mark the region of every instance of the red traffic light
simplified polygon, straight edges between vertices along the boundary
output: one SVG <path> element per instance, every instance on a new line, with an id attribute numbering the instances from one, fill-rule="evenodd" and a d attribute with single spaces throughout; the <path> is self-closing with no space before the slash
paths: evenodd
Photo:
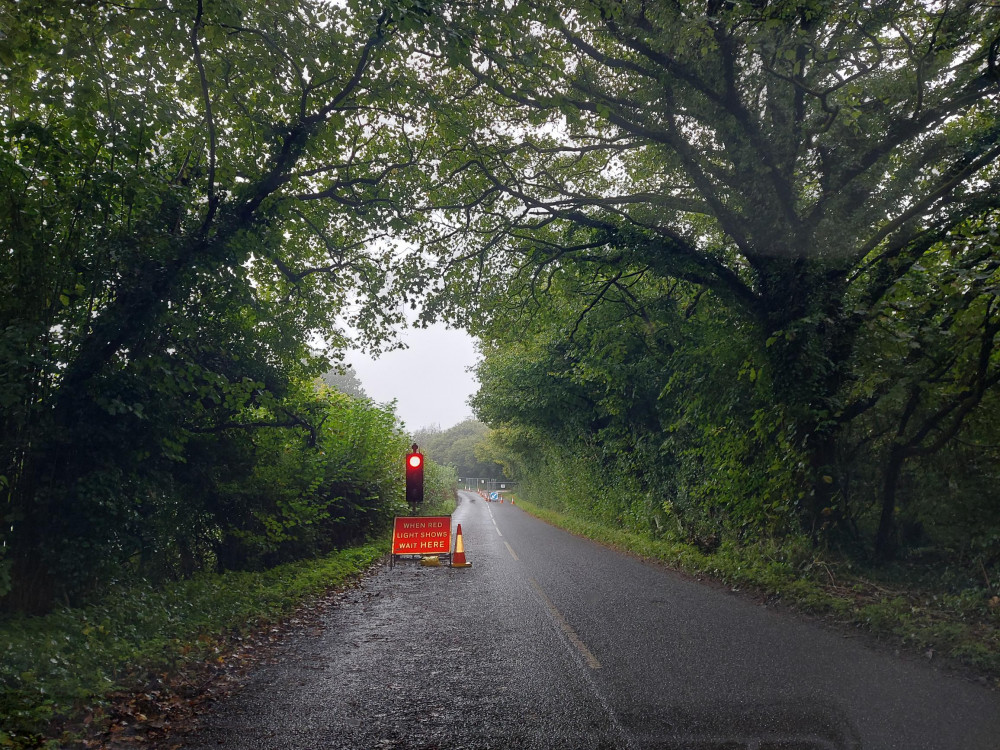
<path id="1" fill-rule="evenodd" d="M 423 469 L 424 459 L 423 455 L 419 452 L 416 444 L 414 444 L 411 451 L 406 457 L 406 468 L 405 472 L 406 484 L 405 491 L 406 501 L 413 506 L 415 506 L 423 502 Z"/>

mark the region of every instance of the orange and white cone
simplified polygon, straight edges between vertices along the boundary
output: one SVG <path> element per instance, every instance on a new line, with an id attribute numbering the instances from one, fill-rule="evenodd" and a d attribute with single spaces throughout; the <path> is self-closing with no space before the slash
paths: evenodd
<path id="1" fill-rule="evenodd" d="M 456 534 L 456 542 L 455 551 L 452 557 L 451 567 L 458 567 L 462 568 L 467 567 L 471 567 L 472 563 L 468 562 L 465 556 L 461 525 L 458 523 Z"/>

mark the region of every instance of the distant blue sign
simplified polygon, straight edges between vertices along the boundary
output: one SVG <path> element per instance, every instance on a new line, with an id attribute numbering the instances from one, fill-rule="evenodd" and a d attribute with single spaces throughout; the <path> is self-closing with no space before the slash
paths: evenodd
<path id="1" fill-rule="evenodd" d="M 489 496 L 490 500 L 494 501 L 499 500 L 499 493 L 497 492 L 491 492 Z"/>

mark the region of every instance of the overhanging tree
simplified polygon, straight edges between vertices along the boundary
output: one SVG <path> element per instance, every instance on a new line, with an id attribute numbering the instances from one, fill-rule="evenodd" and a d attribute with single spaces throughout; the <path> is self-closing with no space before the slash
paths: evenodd
<path id="1" fill-rule="evenodd" d="M 802 512 L 807 528 L 818 528 L 836 504 L 840 480 L 834 467 L 837 437 L 862 406 L 851 402 L 852 354 L 885 299 L 930 253 L 959 265 L 982 250 L 967 240 L 967 221 L 986 221 L 1000 201 L 998 93 L 1000 89 L 1000 9 L 987 2 L 899 2 L 871 5 L 853 2 L 613 2 L 600 0 L 551 6 L 492 3 L 453 7 L 445 31 L 430 50 L 459 68 L 448 79 L 451 109 L 441 106 L 440 133 L 453 146 L 440 161 L 448 230 L 437 234 L 442 272 L 467 285 L 478 279 L 543 287 L 546 267 L 569 263 L 640 267 L 699 286 L 733 310 L 754 333 L 783 425 L 808 456 L 812 481 Z M 986 336 L 979 386 L 992 387 L 997 367 L 992 336 Z"/>
<path id="2" fill-rule="evenodd" d="M 113 528 L 115 519 L 156 498 L 121 479 L 156 460 L 182 460 L 185 435 L 254 428 L 258 413 L 272 426 L 304 426 L 309 414 L 294 414 L 279 404 L 291 379 L 318 374 L 304 346 L 307 336 L 321 335 L 340 346 L 339 322 L 350 316 L 367 337 L 378 342 L 397 318 L 382 298 L 390 252 L 386 234 L 410 196 L 402 180 L 422 148 L 412 120 L 419 97 L 400 37 L 413 18 L 406 5 L 188 0 L 177 3 L 52 3 L 27 0 L 0 5 L 3 111 L 0 195 L 2 410 L 0 591 L 16 606 L 42 607 L 62 588 L 66 550 L 88 545 L 90 562 L 130 556 L 130 548 Z M 406 96 L 415 102 L 407 109 L 395 105 Z"/>

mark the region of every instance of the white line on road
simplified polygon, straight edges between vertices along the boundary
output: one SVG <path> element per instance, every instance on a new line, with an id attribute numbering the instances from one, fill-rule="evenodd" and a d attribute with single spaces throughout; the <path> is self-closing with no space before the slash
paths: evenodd
<path id="1" fill-rule="evenodd" d="M 529 582 L 541 599 L 543 603 L 568 639 L 584 658 L 588 666 L 593 669 L 600 669 L 601 665 L 599 661 L 583 642 L 564 616 L 555 606 L 533 578 L 529 578 Z"/>
<path id="2" fill-rule="evenodd" d="M 492 510 L 488 504 L 486 507 L 494 526 L 495 526 L 497 533 L 500 537 L 504 537 L 498 526 Z"/>
<path id="3" fill-rule="evenodd" d="M 505 541 L 504 543 L 512 557 L 515 561 L 519 561 L 518 557 L 510 545 Z"/>
<path id="4" fill-rule="evenodd" d="M 583 661 L 589 669 L 583 667 L 583 663 L 579 663 L 581 667 L 581 674 L 606 713 L 615 733 L 619 736 L 621 742 L 617 746 L 627 750 L 638 750 L 638 744 L 634 738 L 624 726 L 602 690 L 595 677 L 595 670 L 600 669 L 601 664 L 583 642 L 575 631 L 562 614 L 555 606 L 541 588 L 535 579 L 528 577 L 528 581 L 554 620 L 569 642 L 583 658 Z"/>

